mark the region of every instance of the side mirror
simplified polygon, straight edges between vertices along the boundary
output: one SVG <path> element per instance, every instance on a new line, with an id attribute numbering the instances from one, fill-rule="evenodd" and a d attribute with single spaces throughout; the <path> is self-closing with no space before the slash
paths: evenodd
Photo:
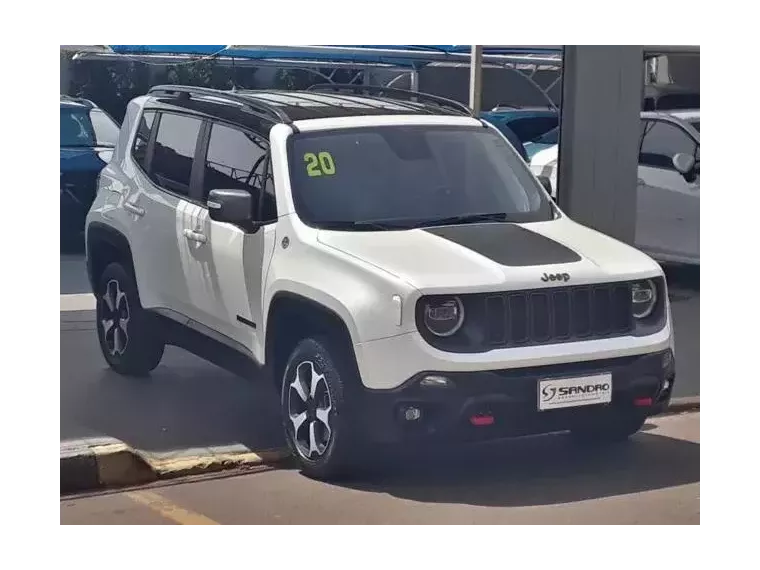
<path id="1" fill-rule="evenodd" d="M 695 165 L 695 161 L 694 156 L 683 153 L 679 153 L 672 157 L 672 161 L 673 165 L 677 171 L 683 175 L 690 173 L 693 169 Z"/>
<path id="2" fill-rule="evenodd" d="M 253 199 L 251 195 L 248 191 L 239 189 L 216 189 L 209 192 L 207 203 L 209 210 L 210 218 L 215 221 L 232 223 L 237 224 L 252 222 L 252 215 Z"/>
<path id="3" fill-rule="evenodd" d="M 553 193 L 552 184 L 550 178 L 544 175 L 539 175 L 537 178 L 541 184 L 547 192 L 553 199 Z"/>

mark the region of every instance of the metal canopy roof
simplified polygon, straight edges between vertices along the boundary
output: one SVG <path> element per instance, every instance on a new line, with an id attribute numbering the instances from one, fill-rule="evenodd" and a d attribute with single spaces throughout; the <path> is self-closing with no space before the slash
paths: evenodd
<path id="1" fill-rule="evenodd" d="M 433 62 L 469 63 L 471 46 L 465 45 L 316 46 L 312 45 L 280 46 L 214 45 L 108 45 L 76 50 L 90 57 L 108 56 L 145 56 L 149 58 L 160 57 L 173 59 L 191 57 L 211 57 L 290 62 L 331 65 L 335 63 L 413 68 L 418 68 Z M 484 49 L 484 62 L 496 64 L 561 65 L 562 46 L 489 46 Z M 71 46 L 79 49 L 86 46 Z"/>

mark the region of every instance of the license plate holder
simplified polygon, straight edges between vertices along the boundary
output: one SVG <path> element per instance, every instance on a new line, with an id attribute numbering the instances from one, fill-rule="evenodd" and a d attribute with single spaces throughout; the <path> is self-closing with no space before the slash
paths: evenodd
<path id="1" fill-rule="evenodd" d="M 605 404 L 611 403 L 612 389 L 612 373 L 598 373 L 590 375 L 572 377 L 554 378 L 539 380 L 537 387 L 538 411 L 544 411 L 563 408 Z"/>

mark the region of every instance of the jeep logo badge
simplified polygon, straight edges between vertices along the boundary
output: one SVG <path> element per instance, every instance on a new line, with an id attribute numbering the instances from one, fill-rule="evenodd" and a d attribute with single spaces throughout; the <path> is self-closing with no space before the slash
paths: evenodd
<path id="1" fill-rule="evenodd" d="M 570 277 L 569 273 L 560 273 L 552 274 L 544 273 L 542 277 L 541 276 L 541 281 L 545 282 L 552 281 L 561 281 L 565 282 L 569 281 Z"/>

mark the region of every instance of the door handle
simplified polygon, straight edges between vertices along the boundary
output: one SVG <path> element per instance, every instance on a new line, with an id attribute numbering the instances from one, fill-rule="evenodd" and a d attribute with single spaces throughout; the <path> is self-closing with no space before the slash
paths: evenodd
<path id="1" fill-rule="evenodd" d="M 207 241 L 207 237 L 202 233 L 188 229 L 184 229 L 183 232 L 184 236 L 189 240 L 195 241 L 199 243 L 205 244 Z"/>
<path id="2" fill-rule="evenodd" d="M 124 202 L 124 208 L 128 211 L 135 215 L 140 217 L 144 216 L 145 212 L 143 208 L 137 206 L 129 202 Z"/>

